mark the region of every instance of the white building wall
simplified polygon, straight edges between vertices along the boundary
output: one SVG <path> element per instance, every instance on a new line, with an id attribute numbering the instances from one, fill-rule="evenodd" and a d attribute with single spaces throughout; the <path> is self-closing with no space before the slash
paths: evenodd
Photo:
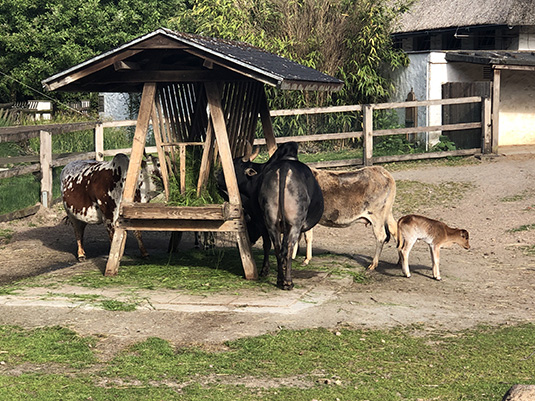
<path id="1" fill-rule="evenodd" d="M 521 27 L 518 39 L 517 50 L 535 50 L 535 27 Z"/>
<path id="2" fill-rule="evenodd" d="M 127 120 L 131 118 L 130 113 L 129 106 L 130 102 L 130 98 L 128 93 L 103 93 L 103 111 L 99 113 L 101 119 L 108 120 Z"/>
<path id="3" fill-rule="evenodd" d="M 510 71 L 504 70 L 501 74 L 500 107 L 498 146 L 521 145 L 535 145 L 535 72 L 531 71 Z"/>
<path id="4" fill-rule="evenodd" d="M 394 77 L 394 84 L 397 89 L 396 93 L 392 100 L 396 102 L 405 101 L 407 95 L 412 88 L 415 93 L 417 100 L 430 100 L 442 98 L 442 84 L 448 82 L 448 66 L 445 59 L 445 53 L 441 52 L 425 52 L 409 54 L 410 62 L 409 66 Z M 418 107 L 418 125 L 423 126 L 442 125 L 442 119 L 441 106 Z M 440 132 L 431 133 L 424 138 L 419 137 L 431 146 L 439 142 Z M 403 109 L 400 113 L 400 118 L 404 118 Z"/>
<path id="5" fill-rule="evenodd" d="M 397 72 L 394 77 L 394 85 L 396 89 L 396 92 L 390 101 L 397 102 L 404 102 L 412 88 L 414 92 L 417 100 L 427 100 L 427 88 L 429 53 L 415 53 L 409 55 L 410 63 L 408 67 Z M 422 126 L 426 124 L 426 108 L 418 107 L 418 125 Z M 405 119 L 405 114 L 404 110 L 400 110 L 400 118 Z"/>

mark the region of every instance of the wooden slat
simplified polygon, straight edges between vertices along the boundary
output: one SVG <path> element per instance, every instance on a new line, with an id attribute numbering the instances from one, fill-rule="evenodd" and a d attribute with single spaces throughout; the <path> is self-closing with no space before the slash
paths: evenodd
<path id="1" fill-rule="evenodd" d="M 229 220 L 227 221 L 215 220 L 149 220 L 123 219 L 119 219 L 118 224 L 121 229 L 151 231 L 198 231 L 221 232 L 237 232 L 245 230 L 243 223 L 239 220 Z M 246 273 L 246 278 L 251 279 L 251 276 Z"/>
<path id="2" fill-rule="evenodd" d="M 481 153 L 481 149 L 477 148 L 471 149 L 464 149 L 449 151 L 434 152 L 426 153 L 414 154 L 410 154 L 387 156 L 374 157 L 373 160 L 374 163 L 381 163 L 394 162 L 416 160 L 430 159 L 447 157 L 464 156 L 476 155 Z"/>
<path id="3" fill-rule="evenodd" d="M 121 149 L 105 150 L 102 152 L 104 156 L 114 156 L 120 153 L 125 153 L 123 154 L 129 155 L 131 152 L 131 148 L 123 148 Z M 157 153 L 157 147 L 155 146 L 148 146 L 144 148 L 147 153 Z"/>
<path id="4" fill-rule="evenodd" d="M 52 82 L 45 85 L 48 90 L 53 91 L 65 85 L 69 84 L 87 76 L 106 67 L 114 64 L 115 62 L 123 60 L 132 56 L 140 52 L 142 50 L 125 50 L 121 52 L 103 60 L 95 63 L 82 69 L 65 76 L 61 79 Z"/>
<path id="5" fill-rule="evenodd" d="M 199 171 L 199 176 L 197 186 L 197 196 L 199 196 L 205 187 L 208 181 L 214 149 L 214 137 L 213 128 L 211 123 L 209 123 L 206 132 L 206 138 L 201 159 L 201 163 Z"/>
<path id="6" fill-rule="evenodd" d="M 218 143 L 219 151 L 230 203 L 240 205 L 241 207 L 241 199 L 236 178 L 228 136 L 223 112 L 221 104 L 221 100 L 220 93 L 216 85 L 212 84 L 207 84 L 205 85 L 210 109 L 210 113 L 212 118 L 215 135 Z"/>
<path id="7" fill-rule="evenodd" d="M 482 112 L 482 132 L 483 130 L 482 139 L 482 149 L 483 153 L 491 153 L 492 149 L 492 130 L 491 132 L 492 124 L 492 106 L 490 98 L 485 98 L 483 103 Z"/>
<path id="8" fill-rule="evenodd" d="M 114 74 L 100 80 L 100 84 L 121 83 L 127 82 L 130 83 L 143 83 L 150 79 L 151 82 L 162 83 L 177 82 L 186 83 L 209 82 L 217 82 L 230 80 L 234 80 L 238 78 L 235 73 L 218 70 L 219 71 L 173 71 L 171 70 L 147 71 L 122 70 L 119 74 Z"/>
<path id="9" fill-rule="evenodd" d="M 446 99 L 438 99 L 418 101 L 413 101 L 394 103 L 389 103 L 371 104 L 370 106 L 375 110 L 400 108 L 425 106 L 440 105 L 464 104 L 469 103 L 477 103 L 482 101 L 482 96 L 473 96 L 471 97 L 458 98 Z"/>
<path id="10" fill-rule="evenodd" d="M 349 132 L 337 133 L 323 134 L 307 135 L 288 137 L 276 137 L 276 144 L 291 142 L 312 142 L 316 141 L 339 140 L 346 139 L 359 138 L 363 137 L 363 131 L 351 131 Z M 263 138 L 256 138 L 252 144 L 256 146 L 261 145 L 266 145 L 266 140 Z"/>
<path id="11" fill-rule="evenodd" d="M 191 207 L 179 206 L 167 206 L 163 204 L 155 203 L 135 203 L 123 204 L 121 207 L 121 216 L 128 219 L 144 219 L 148 220 L 153 219 L 188 220 L 226 220 L 239 218 L 241 213 L 239 209 L 236 205 L 232 206 L 227 202 L 222 204 L 208 205 Z"/>
<path id="12" fill-rule="evenodd" d="M 492 132 L 491 149 L 493 153 L 498 153 L 499 137 L 500 104 L 501 82 L 501 70 L 495 69 L 493 76 L 493 84 L 492 107 Z"/>
<path id="13" fill-rule="evenodd" d="M 13 212 L 1 215 L 0 216 L 0 222 L 5 222 L 30 216 L 35 214 L 40 210 L 41 206 L 42 205 L 39 204 L 26 208 Z"/>
<path id="14" fill-rule="evenodd" d="M 47 208 L 51 206 L 53 181 L 52 154 L 52 135 L 46 131 L 40 131 L 40 160 L 42 177 L 41 178 L 41 203 Z"/>
<path id="15" fill-rule="evenodd" d="M 170 195 L 169 180 L 169 173 L 165 153 L 161 145 L 162 141 L 162 120 L 158 112 L 159 103 L 154 101 L 154 104 L 151 118 L 153 123 L 153 128 L 154 134 L 160 166 L 160 170 L 162 178 L 164 189 L 165 197 L 167 201 Z"/>
<path id="16" fill-rule="evenodd" d="M 0 179 L 13 177 L 26 174 L 35 172 L 40 171 L 41 167 L 40 164 L 33 164 L 35 165 L 31 165 L 14 168 L 8 170 L 0 171 Z"/>
<path id="17" fill-rule="evenodd" d="M 354 159 L 335 160 L 318 162 L 314 162 L 306 163 L 308 166 L 316 168 L 333 168 L 350 166 L 354 166 L 363 165 L 363 158 L 352 158 Z"/>
<path id="18" fill-rule="evenodd" d="M 144 152 L 147 133 L 155 99 L 156 91 L 156 84 L 152 83 L 147 83 L 144 86 L 138 117 L 136 128 L 134 135 L 129 165 L 125 181 L 125 184 L 123 196 L 123 202 L 132 202 L 134 197 Z"/>
<path id="19" fill-rule="evenodd" d="M 373 164 L 373 119 L 373 112 L 370 105 L 365 105 L 363 109 L 363 113 L 364 149 L 364 165 L 367 166 Z"/>
<path id="20" fill-rule="evenodd" d="M 476 129 L 481 128 L 482 125 L 481 122 L 476 122 L 472 123 L 448 124 L 436 126 L 414 127 L 393 129 L 375 130 L 373 132 L 373 136 L 383 136 L 401 134 L 423 132 L 446 131 L 451 131 L 472 129 Z"/>
<path id="21" fill-rule="evenodd" d="M 31 156 L 21 156 L 5 157 L 1 157 L 0 160 L 0 166 L 11 165 L 9 164 L 28 163 L 36 163 L 40 161 L 40 157 L 35 155 Z"/>
<path id="22" fill-rule="evenodd" d="M 241 212 L 241 199 L 239 191 L 231 153 L 229 143 L 227 130 L 225 124 L 225 120 L 221 103 L 221 98 L 219 88 L 214 84 L 205 84 L 205 88 L 209 105 L 212 122 L 217 143 L 230 203 L 239 207 Z M 255 262 L 252 256 L 250 243 L 247 232 L 243 226 L 237 233 L 237 240 L 243 267 L 246 279 L 256 280 L 258 277 L 258 273 Z M 242 222 L 244 218 L 242 214 L 241 218 Z"/>
<path id="23" fill-rule="evenodd" d="M 143 154 L 145 147 L 146 137 L 155 100 L 156 94 L 156 83 L 145 83 L 143 91 L 138 116 L 136 128 L 134 135 L 131 155 L 123 192 L 122 202 L 128 203 L 133 201 L 137 185 Z M 110 248 L 110 252 L 105 272 L 105 276 L 112 276 L 117 274 L 121 258 L 124 252 L 124 248 L 126 239 L 126 231 L 121 228 L 116 228 L 112 240 Z"/>
<path id="24" fill-rule="evenodd" d="M 260 102 L 260 116 L 266 145 L 270 156 L 274 153 L 277 148 L 277 145 L 270 115 L 266 96 L 264 90 Z"/>
<path id="25" fill-rule="evenodd" d="M 362 111 L 362 105 L 350 105 L 346 106 L 336 106 L 324 107 L 308 108 L 296 109 L 274 110 L 270 111 L 271 117 L 286 116 L 297 115 L 320 114 L 334 113 L 347 112 L 357 112 Z"/>
<path id="26" fill-rule="evenodd" d="M 179 149 L 179 163 L 180 169 L 179 173 L 180 181 L 180 192 L 183 196 L 184 195 L 186 191 L 186 146 L 180 144 Z"/>
<path id="27" fill-rule="evenodd" d="M 5 142 L 16 142 L 32 138 L 38 137 L 41 130 L 48 131 L 55 135 L 60 134 L 74 132 L 83 130 L 94 129 L 96 125 L 96 122 L 84 122 L 82 123 L 52 124 L 46 124 L 30 126 L 20 126 L 4 127 L 0 128 L 0 143 Z"/>
<path id="28" fill-rule="evenodd" d="M 136 120 L 123 120 L 119 121 L 115 121 L 103 122 L 101 123 L 104 128 L 124 127 L 127 126 L 135 126 L 137 122 Z"/>

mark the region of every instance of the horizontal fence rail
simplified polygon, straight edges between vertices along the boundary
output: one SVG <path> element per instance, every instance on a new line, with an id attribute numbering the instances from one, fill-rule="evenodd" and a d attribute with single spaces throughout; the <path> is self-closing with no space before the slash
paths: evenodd
<path id="1" fill-rule="evenodd" d="M 362 131 L 339 132 L 276 138 L 278 143 L 291 142 L 315 142 L 352 139 L 363 139 L 363 158 L 329 161 L 309 164 L 323 168 L 349 166 L 423 159 L 432 159 L 453 156 L 464 156 L 482 153 L 491 153 L 491 102 L 489 98 L 473 97 L 360 105 L 355 105 L 279 110 L 270 111 L 270 117 L 276 117 L 338 113 L 358 113 L 362 118 Z M 104 150 L 104 129 L 136 126 L 136 120 L 103 122 L 93 121 L 76 123 L 7 127 L 0 127 L 0 143 L 11 142 L 19 142 L 38 137 L 40 141 L 40 155 L 21 156 L 0 158 L 0 179 L 41 172 L 41 204 L 48 208 L 52 202 L 52 168 L 63 166 L 72 161 L 90 159 L 102 160 L 106 157 L 122 153 L 129 154 L 132 148 Z M 373 137 L 464 130 L 481 129 L 481 148 L 387 156 L 373 156 Z M 373 130 L 373 110 L 379 110 L 469 104 L 470 103 L 481 103 L 481 118 L 479 122 Z M 94 131 L 95 150 L 90 152 L 62 154 L 52 154 L 52 136 L 87 130 Z M 265 145 L 265 139 L 259 138 L 254 141 L 254 145 Z M 157 153 L 156 146 L 146 148 L 147 153 Z M 23 211 L 8 214 L 17 217 L 24 215 Z M 0 221 L 4 220 L 8 215 L 0 216 Z"/>

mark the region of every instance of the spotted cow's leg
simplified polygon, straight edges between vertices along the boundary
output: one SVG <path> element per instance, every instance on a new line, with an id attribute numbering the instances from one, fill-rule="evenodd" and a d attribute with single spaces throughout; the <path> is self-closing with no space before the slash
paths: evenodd
<path id="1" fill-rule="evenodd" d="M 85 252 L 83 246 L 83 239 L 85 228 L 87 223 L 81 221 L 73 218 L 70 218 L 73 226 L 76 240 L 77 244 L 77 257 L 78 261 L 85 261 L 86 257 Z"/>

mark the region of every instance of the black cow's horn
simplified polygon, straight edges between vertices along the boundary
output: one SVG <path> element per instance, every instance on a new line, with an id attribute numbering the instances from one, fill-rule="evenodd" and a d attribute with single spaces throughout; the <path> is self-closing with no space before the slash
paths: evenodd
<path id="1" fill-rule="evenodd" d="M 243 157 L 242 156 L 242 161 L 245 162 L 253 161 L 258 155 L 260 151 L 258 145 L 253 153 L 253 148 L 250 142 L 246 142 L 246 151 Z"/>

